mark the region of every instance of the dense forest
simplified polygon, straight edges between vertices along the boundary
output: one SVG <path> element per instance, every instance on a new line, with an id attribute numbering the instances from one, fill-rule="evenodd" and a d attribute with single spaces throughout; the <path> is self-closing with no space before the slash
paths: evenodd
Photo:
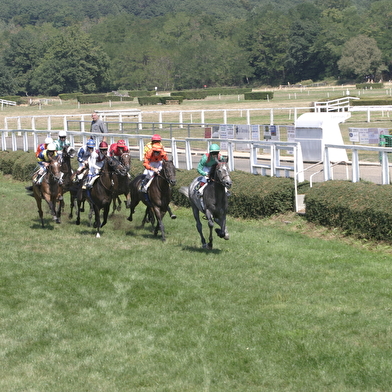
<path id="1" fill-rule="evenodd" d="M 298 83 L 311 80 L 315 82 L 329 80 L 347 81 L 388 80 L 392 78 L 392 10 L 389 0 L 209 0 L 28 0 L 0 0 L 0 95 L 55 95 L 66 92 L 80 92 L 87 93 L 117 90 L 152 89 L 156 86 L 160 90 L 199 88 L 206 86 L 273 86 Z"/>

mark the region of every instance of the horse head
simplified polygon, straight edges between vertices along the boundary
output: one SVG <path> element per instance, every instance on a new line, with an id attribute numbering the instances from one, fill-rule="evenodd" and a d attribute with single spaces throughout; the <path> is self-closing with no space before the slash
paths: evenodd
<path id="1" fill-rule="evenodd" d="M 162 165 L 161 176 L 168 182 L 170 186 L 174 186 L 176 183 L 176 170 L 172 160 L 168 161 L 163 161 Z"/>
<path id="2" fill-rule="evenodd" d="M 106 159 L 108 163 L 110 168 L 117 174 L 121 176 L 126 176 L 128 172 L 128 171 L 118 159 L 114 157 L 107 157 L 107 159 Z"/>
<path id="3" fill-rule="evenodd" d="M 67 157 L 71 158 L 75 157 L 76 153 L 76 151 L 73 147 L 69 146 L 64 146 L 62 151 L 62 155 L 63 157 Z"/>
<path id="4" fill-rule="evenodd" d="M 217 164 L 212 167 L 210 175 L 211 178 L 214 178 L 214 180 L 222 185 L 228 189 L 230 189 L 232 185 L 232 181 L 230 177 L 230 173 L 226 162 L 218 162 Z"/>
<path id="5" fill-rule="evenodd" d="M 120 157 L 120 161 L 123 166 L 124 166 L 127 171 L 128 172 L 130 168 L 131 162 L 131 156 L 129 152 L 124 152 Z"/>
<path id="6" fill-rule="evenodd" d="M 61 162 L 61 156 L 57 156 L 51 159 L 47 169 L 49 174 L 54 180 L 56 182 L 60 184 L 61 186 L 62 182 Z"/>

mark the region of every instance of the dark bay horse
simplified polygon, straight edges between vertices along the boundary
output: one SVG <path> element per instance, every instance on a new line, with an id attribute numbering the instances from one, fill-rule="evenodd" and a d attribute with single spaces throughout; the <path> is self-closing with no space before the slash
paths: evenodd
<path id="1" fill-rule="evenodd" d="M 57 223 L 61 223 L 61 203 L 63 190 L 62 189 L 62 174 L 60 169 L 61 167 L 61 158 L 58 156 L 52 158 L 48 166 L 41 183 L 39 184 L 35 184 L 30 188 L 26 188 L 30 191 L 32 191 L 34 198 L 35 198 L 42 227 L 44 228 L 43 212 L 42 207 L 42 200 L 46 201 L 53 219 Z"/>
<path id="2" fill-rule="evenodd" d="M 220 227 L 220 229 L 215 229 L 218 236 L 228 241 L 229 235 L 226 225 L 226 217 L 228 206 L 228 202 L 226 188 L 230 188 L 232 184 L 228 167 L 226 162 L 218 162 L 211 167 L 209 175 L 210 180 L 204 189 L 202 202 L 195 188 L 200 181 L 200 177 L 193 180 L 189 187 L 181 187 L 179 191 L 187 197 L 188 197 L 192 208 L 194 217 L 196 221 L 196 227 L 200 236 L 203 248 L 213 249 L 213 244 L 212 231 L 215 221 Z M 208 221 L 209 231 L 209 241 L 207 245 L 202 230 L 202 224 L 200 220 L 199 212 L 203 213 Z"/>
<path id="3" fill-rule="evenodd" d="M 100 236 L 100 229 L 106 224 L 111 203 L 114 195 L 116 194 L 118 185 L 118 176 L 123 176 L 127 175 L 126 170 L 116 158 L 107 157 L 104 162 L 104 164 L 99 173 L 99 177 L 95 181 L 91 189 L 87 190 L 86 191 L 87 198 L 92 205 L 95 217 L 94 227 L 97 229 L 96 236 L 98 239 Z M 101 224 L 100 213 L 101 209 L 103 209 L 103 220 Z"/>
<path id="4" fill-rule="evenodd" d="M 155 237 L 160 229 L 163 242 L 166 240 L 164 231 L 163 218 L 168 210 L 173 219 L 170 209 L 169 204 L 171 200 L 171 187 L 176 184 L 176 170 L 172 161 L 163 161 L 161 170 L 159 174 L 155 175 L 148 189 L 147 194 L 140 191 L 139 187 L 144 175 L 139 175 L 132 180 L 130 184 L 131 199 L 130 214 L 128 220 L 132 221 L 132 216 L 138 203 L 141 201 L 147 206 L 146 212 L 142 224 L 144 225 L 148 218 L 154 228 L 155 218 L 157 222 L 154 231 Z"/>
<path id="5" fill-rule="evenodd" d="M 60 169 L 62 173 L 62 181 L 63 195 L 69 191 L 70 193 L 70 211 L 69 218 L 72 218 L 73 209 L 74 205 L 75 189 L 74 183 L 72 181 L 72 176 L 73 172 L 71 164 L 71 159 L 75 156 L 76 152 L 74 148 L 70 147 L 64 147 L 60 156 Z M 64 203 L 63 199 L 61 203 L 62 205 L 62 211 L 64 208 Z"/>
<path id="6" fill-rule="evenodd" d="M 120 162 L 125 169 L 127 175 L 123 176 L 118 176 L 118 188 L 113 196 L 113 207 L 112 212 L 119 211 L 121 210 L 121 200 L 119 196 L 125 195 L 126 199 L 126 208 L 129 208 L 130 204 L 130 183 L 128 174 L 130 169 L 131 163 L 131 156 L 129 152 L 125 152 L 120 157 Z"/>

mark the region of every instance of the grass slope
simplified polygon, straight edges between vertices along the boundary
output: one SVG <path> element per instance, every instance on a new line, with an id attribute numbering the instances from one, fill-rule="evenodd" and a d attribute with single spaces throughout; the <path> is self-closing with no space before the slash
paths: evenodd
<path id="1" fill-rule="evenodd" d="M 214 236 L 215 250 L 202 250 L 190 209 L 176 209 L 177 220 L 165 219 L 168 240 L 165 244 L 153 236 L 149 227 L 138 227 L 144 209 L 139 205 L 134 222 L 125 220 L 128 210 L 117 213 L 104 228 L 102 238 L 96 239 L 84 213 L 81 226 L 77 226 L 64 215 L 61 225 L 50 222 L 49 214 L 45 214 L 47 229 L 40 228 L 34 199 L 24 193 L 24 184 L 0 176 L 0 197 L 2 205 L 2 222 L 0 226 L 0 391 L 13 391 L 263 391 L 388 391 L 392 382 L 391 284 L 392 266 L 390 254 L 366 250 L 335 240 L 325 240 L 294 232 L 289 225 L 266 225 L 264 221 L 242 221 L 228 218 L 230 241 L 224 241 Z"/>

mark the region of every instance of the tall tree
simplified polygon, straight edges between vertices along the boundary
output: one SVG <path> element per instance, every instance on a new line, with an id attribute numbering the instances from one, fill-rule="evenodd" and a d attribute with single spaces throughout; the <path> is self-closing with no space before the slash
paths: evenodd
<path id="1" fill-rule="evenodd" d="M 380 72 L 382 68 L 382 54 L 376 43 L 375 39 L 362 35 L 351 38 L 344 46 L 343 54 L 338 62 L 339 69 L 344 76 L 353 77 L 357 78 L 359 80 L 363 80 L 368 75 L 373 75 L 373 80 L 376 75 L 380 76 Z"/>
<path id="2" fill-rule="evenodd" d="M 88 93 L 102 91 L 110 87 L 108 74 L 109 62 L 108 56 L 98 47 L 94 46 L 89 35 L 80 30 L 77 26 L 67 28 L 53 39 L 38 67 L 33 70 L 28 84 L 29 90 L 36 94 L 44 94 L 55 95 L 66 92 L 79 92 Z"/>

